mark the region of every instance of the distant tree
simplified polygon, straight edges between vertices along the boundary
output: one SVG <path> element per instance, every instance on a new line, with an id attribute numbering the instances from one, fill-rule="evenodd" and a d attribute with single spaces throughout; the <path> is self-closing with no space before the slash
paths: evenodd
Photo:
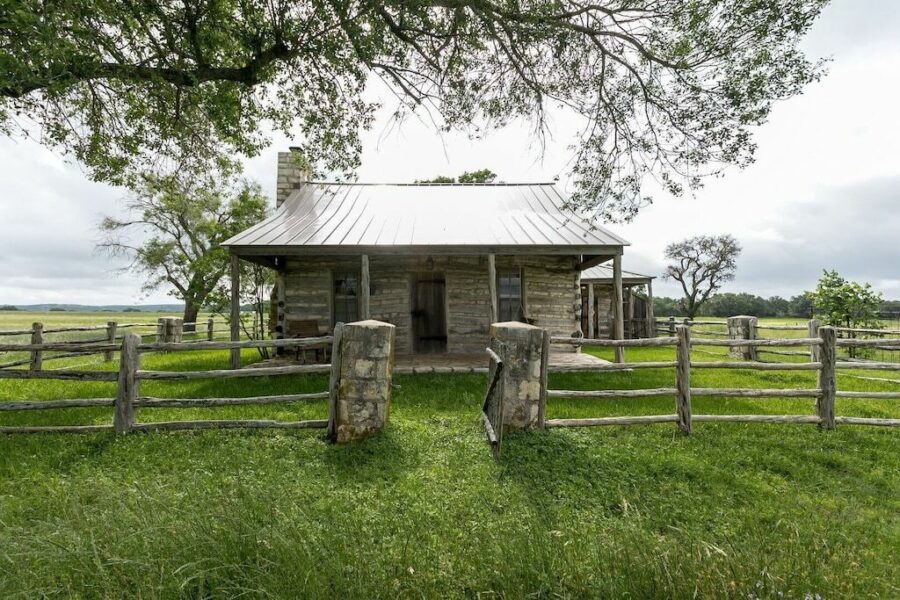
<path id="1" fill-rule="evenodd" d="M 140 309 L 133 307 L 126 307 L 128 308 L 124 308 L 122 312 L 127 313 L 134 313 L 141 312 Z"/>
<path id="2" fill-rule="evenodd" d="M 238 153 L 253 154 L 268 145 L 275 131 L 295 136 L 304 153 L 329 170 L 351 172 L 360 164 L 360 133 L 372 125 L 378 100 L 365 92 L 369 81 L 379 79 L 398 99 L 397 118 L 426 110 L 437 128 L 481 133 L 524 118 L 539 135 L 549 132 L 548 109 L 560 104 L 586 123 L 572 159 L 573 201 L 600 217 L 630 217 L 644 204 L 643 181 L 652 177 L 675 195 L 731 165 L 748 165 L 754 154 L 753 129 L 766 122 L 774 103 L 797 95 L 823 71 L 806 58 L 799 44 L 828 0 L 631 0 L 616 2 L 449 0 L 432 1 L 322 2 L 242 0 L 25 2 L 3 2 L 0 50 L 0 131 L 40 136 L 41 143 L 72 153 L 97 180 L 121 181 L 161 159 L 210 161 Z"/>
<path id="3" fill-rule="evenodd" d="M 680 316 L 681 312 L 679 302 L 677 299 L 669 298 L 667 297 L 655 296 L 653 300 L 654 315 L 659 317 Z"/>
<path id="4" fill-rule="evenodd" d="M 747 293 L 718 293 L 710 296 L 706 303 L 699 308 L 698 314 L 721 317 L 740 315 L 749 315 L 762 317 L 767 316 L 774 316 L 766 300 L 762 297 Z"/>
<path id="5" fill-rule="evenodd" d="M 0 306 L 0 311 L 16 311 L 20 310 L 15 306 L 6 304 L 8 305 L 4 305 Z"/>
<path id="6" fill-rule="evenodd" d="M 811 319 L 815 312 L 815 305 L 812 297 L 808 292 L 791 297 L 789 301 L 789 308 L 788 315 L 794 317 L 799 317 L 807 319 Z"/>
<path id="7" fill-rule="evenodd" d="M 495 173 L 488 169 L 481 169 L 476 171 L 465 172 L 455 178 L 441 175 L 431 179 L 421 180 L 416 180 L 416 183 L 434 183 L 441 184 L 464 183 L 493 183 L 497 177 Z"/>
<path id="8" fill-rule="evenodd" d="M 678 281 L 685 295 L 681 301 L 682 312 L 690 318 L 695 318 L 700 307 L 726 282 L 734 279 L 737 258 L 741 251 L 741 247 L 731 235 L 720 236 L 698 236 L 668 245 L 665 250 L 665 258 L 670 261 L 663 276 L 664 279 Z"/>
<path id="9" fill-rule="evenodd" d="M 67 312 L 67 309 L 60 307 L 51 307 L 49 310 L 49 312 Z"/>
<path id="10" fill-rule="evenodd" d="M 194 323 L 201 308 L 229 270 L 229 253 L 218 244 L 261 220 L 266 216 L 267 201 L 258 184 L 238 179 L 230 172 L 198 176 L 189 172 L 164 175 L 146 174 L 125 206 L 133 218 L 122 220 L 107 216 L 99 227 L 106 237 L 99 247 L 114 255 L 124 255 L 132 258 L 128 269 L 145 276 L 143 290 L 148 291 L 171 285 L 169 294 L 184 301 L 184 322 Z M 137 236 L 137 241 L 130 241 L 129 234 Z"/>
<path id="11" fill-rule="evenodd" d="M 847 327 L 879 328 L 878 311 L 883 299 L 881 294 L 874 291 L 868 283 L 862 284 L 844 279 L 835 271 L 824 270 L 815 290 L 810 293 L 817 314 L 829 325 Z"/>

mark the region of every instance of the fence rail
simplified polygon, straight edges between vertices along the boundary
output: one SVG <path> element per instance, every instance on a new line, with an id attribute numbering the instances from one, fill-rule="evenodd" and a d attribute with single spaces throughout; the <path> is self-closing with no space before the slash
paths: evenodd
<path id="1" fill-rule="evenodd" d="M 260 420 L 204 420 L 137 423 L 135 416 L 137 408 L 188 408 L 291 403 L 325 399 L 329 401 L 329 417 L 331 419 L 334 383 L 329 385 L 329 389 L 321 392 L 242 397 L 178 398 L 159 398 L 139 395 L 140 382 L 146 380 L 169 381 L 259 377 L 319 373 L 331 373 L 334 380 L 336 370 L 332 364 L 300 365 L 252 368 L 237 370 L 177 371 L 140 370 L 141 352 L 211 349 L 229 350 L 259 346 L 311 348 L 332 344 L 339 339 L 341 325 L 337 325 L 335 336 L 300 339 L 224 342 L 191 342 L 142 344 L 140 336 L 134 333 L 126 333 L 121 344 L 96 344 L 89 348 L 94 351 L 118 350 L 120 354 L 119 371 L 0 370 L 0 379 L 26 379 L 118 382 L 115 398 L 99 398 L 5 402 L 0 403 L 0 412 L 46 410 L 93 407 L 113 407 L 113 425 L 21 426 L 0 426 L 0 433 L 92 433 L 112 430 L 116 432 L 192 430 L 219 428 L 267 428 L 290 429 L 327 428 L 329 420 L 282 421 Z M 61 346 L 57 343 L 16 346 L 44 350 Z M 0 345 L 1 349 L 11 345 Z"/>
<path id="2" fill-rule="evenodd" d="M 639 340 L 600 340 L 552 337 L 553 342 L 581 346 L 618 347 L 653 346 L 667 346 L 676 348 L 676 361 L 615 363 L 596 365 L 581 365 L 551 369 L 555 372 L 595 372 L 624 371 L 643 368 L 675 368 L 675 388 L 662 388 L 619 390 L 579 390 L 545 389 L 545 398 L 602 398 L 675 397 L 676 414 L 570 419 L 541 419 L 543 427 L 574 427 L 675 422 L 684 433 L 690 433 L 694 422 L 798 423 L 819 425 L 825 429 L 832 429 L 838 424 L 869 425 L 895 427 L 900 426 L 900 419 L 835 416 L 835 398 L 867 398 L 900 399 L 900 392 L 869 392 L 837 391 L 836 386 L 836 371 L 843 369 L 900 370 L 900 363 L 837 361 L 837 347 L 870 347 L 875 340 L 838 339 L 836 328 L 820 326 L 813 320 L 808 327 L 792 327 L 788 329 L 815 332 L 819 337 L 767 339 L 694 340 L 690 324 L 676 325 L 677 337 L 663 337 Z M 810 389 L 774 389 L 702 388 L 690 386 L 692 369 L 745 369 L 765 371 L 798 370 L 817 370 L 817 387 Z M 692 415 L 691 400 L 692 396 L 812 398 L 816 400 L 816 415 Z M 737 348 L 762 348 L 776 346 L 805 346 L 811 348 L 809 353 L 797 353 L 817 358 L 808 362 L 715 361 L 699 362 L 691 360 L 691 349 L 696 346 L 707 346 Z M 879 339 L 878 344 L 900 345 L 900 339 Z M 541 384 L 546 387 L 546 378 Z"/>

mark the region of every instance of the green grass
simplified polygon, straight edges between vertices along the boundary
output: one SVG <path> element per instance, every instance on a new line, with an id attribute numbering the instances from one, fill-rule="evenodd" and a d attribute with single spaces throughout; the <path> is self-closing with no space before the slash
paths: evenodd
<path id="1" fill-rule="evenodd" d="M 828 433 L 806 425 L 696 424 L 692 437 L 677 435 L 671 425 L 570 429 L 506 435 L 500 462 L 492 460 L 478 416 L 485 376 L 398 376 L 388 429 L 379 437 L 347 446 L 330 446 L 317 431 L 219 431 L 114 435 L 0 436 L 0 597 L 278 597 L 685 598 L 803 598 L 807 592 L 829 598 L 900 597 L 900 439 L 897 430 L 844 426 Z M 141 394 L 176 397 L 235 396 L 324 390 L 325 376 L 189 382 L 145 382 Z M 139 421 L 197 418 L 324 418 L 324 401 L 283 406 L 140 410 Z M 550 400 L 548 418 L 673 413 L 672 398 L 630 400 Z M 669 387 L 674 383 L 671 369 L 626 373 L 551 375 L 551 387 L 571 389 Z M 113 384 L 0 380 L 0 400 L 113 396 Z M 813 373 L 694 370 L 695 386 L 750 387 L 812 387 Z M 730 399 L 694 398 L 694 413 L 813 414 L 809 399 Z M 110 423 L 110 409 L 0 414 L 0 424 Z M 145 368 L 188 370 L 226 366 L 225 351 L 144 356 Z M 838 400 L 837 414 L 900 417 L 897 401 Z M 841 373 L 838 389 L 892 390 L 898 385 L 850 378 Z M 668 349 L 627 349 L 627 360 L 668 360 Z M 99 362 L 89 368 L 116 368 Z"/>

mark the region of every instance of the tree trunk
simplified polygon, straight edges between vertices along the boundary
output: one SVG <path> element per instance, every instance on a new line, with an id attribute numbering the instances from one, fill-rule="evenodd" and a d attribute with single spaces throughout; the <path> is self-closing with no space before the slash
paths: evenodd
<path id="1" fill-rule="evenodd" d="M 185 332 L 192 332 L 196 331 L 196 323 L 200 307 L 194 303 L 186 301 L 183 316 L 183 320 L 185 324 L 183 330 Z"/>

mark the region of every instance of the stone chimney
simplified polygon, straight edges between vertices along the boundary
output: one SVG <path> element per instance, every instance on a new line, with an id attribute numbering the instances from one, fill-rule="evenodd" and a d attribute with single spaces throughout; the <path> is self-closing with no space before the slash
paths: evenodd
<path id="1" fill-rule="evenodd" d="M 278 152 L 276 195 L 276 208 L 280 206 L 293 190 L 298 188 L 300 184 L 311 179 L 311 170 L 307 162 L 300 152 L 299 148 L 291 147 L 288 152 Z"/>

